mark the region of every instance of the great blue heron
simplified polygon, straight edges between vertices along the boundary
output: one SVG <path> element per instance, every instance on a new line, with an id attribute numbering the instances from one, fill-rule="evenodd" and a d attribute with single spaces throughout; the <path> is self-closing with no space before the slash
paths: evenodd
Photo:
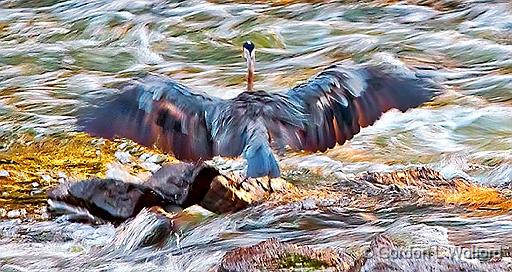
<path id="1" fill-rule="evenodd" d="M 133 81 L 121 87 L 122 92 L 98 106 L 86 107 L 78 118 L 78 124 L 85 131 L 93 135 L 108 138 L 119 136 L 131 139 L 145 146 L 156 146 L 165 152 L 171 152 L 180 160 L 197 161 L 210 159 L 215 156 L 232 157 L 243 156 L 247 161 L 247 177 L 280 176 L 280 170 L 272 149 L 282 152 L 287 147 L 293 150 L 324 151 L 351 139 L 363 127 L 371 125 L 385 112 L 394 107 L 404 112 L 432 99 L 436 90 L 424 79 L 388 74 L 373 66 L 342 67 L 338 65 L 332 65 L 308 81 L 282 93 L 270 93 L 254 89 L 255 45 L 248 41 L 243 44 L 243 55 L 246 59 L 248 70 L 246 91 L 231 99 L 222 99 L 193 91 L 180 83 L 166 77 L 149 75 Z"/>

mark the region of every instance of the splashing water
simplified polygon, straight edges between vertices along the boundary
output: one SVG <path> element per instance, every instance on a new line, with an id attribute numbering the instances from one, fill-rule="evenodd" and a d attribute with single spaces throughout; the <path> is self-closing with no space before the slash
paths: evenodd
<path id="1" fill-rule="evenodd" d="M 68 134 L 73 131 L 74 113 L 79 105 L 108 91 L 100 91 L 144 71 L 168 75 L 194 88 L 229 99 L 244 90 L 245 65 L 241 56 L 241 43 L 251 39 L 257 46 L 256 89 L 271 91 L 285 90 L 308 78 L 330 64 L 343 61 L 387 63 L 404 73 L 403 65 L 415 66 L 423 75 L 433 77 L 443 85 L 445 93 L 430 105 L 403 113 L 389 111 L 374 125 L 364 129 L 348 143 L 322 154 L 303 155 L 289 154 L 280 161 L 284 167 L 315 169 L 326 175 L 333 173 L 348 175 L 370 170 L 381 171 L 405 168 L 414 165 L 427 165 L 442 172 L 446 177 L 463 176 L 485 185 L 507 186 L 512 180 L 512 7 L 508 1 L 452 1 L 444 5 L 382 4 L 378 1 L 360 4 L 330 2 L 321 4 L 296 1 L 245 3 L 241 1 L 189 1 L 176 3 L 165 1 L 52 1 L 11 1 L 0 2 L 0 139 L 7 140 L 29 132 L 43 138 L 52 133 Z M 214 266 L 228 249 L 250 245 L 271 237 L 315 247 L 341 247 L 366 245 L 370 236 L 400 224 L 433 226 L 455 245 L 473 244 L 495 248 L 512 243 L 511 215 L 470 217 L 457 210 L 446 210 L 440 207 L 390 207 L 384 210 L 321 209 L 313 204 L 302 203 L 270 208 L 264 204 L 229 215 L 207 215 L 201 222 L 156 248 L 139 248 L 137 235 L 121 240 L 112 225 L 91 226 L 56 220 L 33 223 L 10 220 L 0 222 L 0 264 L 17 271 L 57 269 L 172 271 L 205 271 Z M 125 231 L 143 236 L 147 233 L 140 226 L 155 226 L 155 221 L 144 222 L 137 228 Z"/>

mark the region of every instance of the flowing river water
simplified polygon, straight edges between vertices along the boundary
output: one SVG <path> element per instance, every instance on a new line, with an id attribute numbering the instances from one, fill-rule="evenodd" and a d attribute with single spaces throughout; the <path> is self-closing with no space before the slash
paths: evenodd
<path id="1" fill-rule="evenodd" d="M 486 186 L 509 187 L 512 180 L 512 4 L 508 1 L 437 1 L 421 6 L 413 2 L 375 1 L 360 4 L 355 1 L 258 1 L 250 4 L 245 1 L 82 1 L 38 1 L 0 0 L 0 152 L 8 152 L 12 140 L 27 134 L 39 139 L 55 135 L 73 135 L 76 108 L 90 99 L 104 94 L 100 89 L 125 80 L 144 70 L 168 75 L 195 89 L 226 98 L 235 96 L 244 89 L 245 64 L 241 55 L 241 45 L 246 39 L 256 43 L 257 71 L 255 88 L 270 91 L 285 90 L 317 73 L 330 64 L 341 61 L 388 63 L 397 67 L 410 66 L 435 79 L 443 86 L 443 94 L 430 105 L 404 112 L 389 111 L 374 125 L 363 130 L 349 142 L 323 154 L 306 155 L 290 154 L 280 160 L 285 169 L 313 169 L 326 175 L 334 171 L 355 174 L 365 171 L 385 171 L 423 165 L 436 169 L 448 177 L 461 176 Z M 0 264 L 16 271 L 59 270 L 75 269 L 134 271 L 206 271 L 216 264 L 227 250 L 244 245 L 251 245 L 271 237 L 313 247 L 343 247 L 367 244 L 373 234 L 402 225 L 431 227 L 437 231 L 430 235 L 444 237 L 455 245 L 475 245 L 490 248 L 498 248 L 512 244 L 512 216 L 508 213 L 471 215 L 459 210 L 428 207 L 390 208 L 376 211 L 286 207 L 274 208 L 260 205 L 232 214 L 206 217 L 190 229 L 173 237 L 159 250 L 115 249 L 111 240 L 117 230 L 111 225 L 92 226 L 56 220 L 30 221 L 14 219 L 0 221 Z M 112 247 L 111 251 L 100 256 L 97 248 Z"/>

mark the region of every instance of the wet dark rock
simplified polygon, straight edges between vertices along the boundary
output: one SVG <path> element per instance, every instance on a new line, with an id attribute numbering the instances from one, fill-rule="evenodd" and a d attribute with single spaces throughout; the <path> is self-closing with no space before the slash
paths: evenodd
<path id="1" fill-rule="evenodd" d="M 101 218 L 92 214 L 85 208 L 70 204 L 63 201 L 48 199 L 49 211 L 52 215 L 62 215 L 56 219 L 57 222 L 62 221 L 67 221 L 79 223 L 86 223 L 96 225 L 109 223 L 106 219 Z M 49 218 L 50 214 L 47 214 L 48 218 Z"/>
<path id="2" fill-rule="evenodd" d="M 52 200 L 63 202 L 75 206 L 82 207 L 88 210 L 91 214 L 112 222 L 118 223 L 136 215 L 143 207 L 158 206 L 165 206 L 166 200 L 161 194 L 144 185 L 129 183 L 111 179 L 99 180 L 101 179 L 94 179 L 79 182 L 61 185 L 53 189 L 48 192 L 48 197 Z"/>
<path id="3" fill-rule="evenodd" d="M 365 207 L 386 208 L 399 202 L 409 205 L 430 205 L 436 199 L 432 197 L 432 189 L 446 188 L 446 194 L 458 186 L 471 186 L 471 183 L 461 178 L 446 179 L 437 171 L 426 168 L 420 168 L 395 171 L 388 173 L 364 173 L 349 180 L 339 181 L 329 188 L 308 190 L 303 188 L 300 189 L 281 179 L 247 178 L 231 173 L 222 174 L 214 167 L 204 164 L 180 163 L 165 165 L 146 181 L 142 184 L 128 183 L 112 179 L 96 179 L 73 183 L 63 184 L 49 191 L 50 207 L 76 212 L 73 220 L 94 222 L 98 218 L 118 223 L 134 216 L 144 208 L 159 206 L 170 212 L 178 212 L 193 205 L 199 205 L 212 212 L 220 214 L 239 211 L 250 205 L 273 199 L 275 204 L 295 202 L 302 203 L 302 209 L 320 209 L 324 207 Z M 67 205 L 78 207 L 83 209 L 68 209 Z"/>
<path id="4" fill-rule="evenodd" d="M 120 223 L 129 218 L 133 217 L 144 208 L 156 206 L 163 207 L 169 212 L 178 212 L 182 209 L 198 204 L 204 208 L 215 213 L 221 213 L 234 212 L 242 209 L 255 202 L 262 200 L 266 194 L 276 190 L 282 190 L 286 187 L 283 180 L 245 179 L 236 176 L 231 177 L 219 173 L 216 168 L 203 164 L 179 163 L 164 166 L 145 182 L 141 184 L 123 182 L 115 179 L 95 179 L 59 185 L 48 192 L 49 206 L 54 213 L 60 211 L 65 214 L 74 214 L 67 219 L 84 222 L 101 222 L 101 218 L 115 223 Z"/>
<path id="5" fill-rule="evenodd" d="M 9 218 L 16 218 L 25 217 L 27 213 L 28 212 L 24 209 L 21 209 L 17 210 L 12 210 L 7 212 L 6 215 Z"/>
<path id="6" fill-rule="evenodd" d="M 217 271 L 227 272 L 244 271 L 274 271 L 278 270 L 289 271 L 311 269 L 327 271 L 359 271 L 362 265 L 361 260 L 363 259 L 356 253 L 350 254 L 331 249 L 315 249 L 305 246 L 299 246 L 280 242 L 276 239 L 272 238 L 252 246 L 239 248 L 230 251 L 225 254 L 220 263 Z"/>
<path id="7" fill-rule="evenodd" d="M 49 221 L 43 221 L 39 222 L 31 221 L 27 221 L 20 225 L 21 221 L 13 220 L 11 221 L 4 221 L 0 228 L 0 241 L 5 243 L 9 242 L 24 243 L 62 243 L 72 241 L 76 235 L 74 232 L 78 231 L 83 226 L 75 227 L 69 224 L 55 224 L 55 222 Z M 82 228 L 89 228 L 85 224 Z"/>
<path id="8" fill-rule="evenodd" d="M 184 208 L 197 204 L 210 211 L 218 214 L 237 211 L 246 207 L 251 202 L 243 199 L 235 192 L 236 188 L 230 185 L 235 183 L 232 179 L 219 173 L 217 169 L 211 166 L 204 164 L 181 163 L 164 166 L 143 184 L 161 193 L 170 204 Z"/>
<path id="9" fill-rule="evenodd" d="M 229 184 L 231 180 L 222 175 L 220 175 L 215 177 L 210 186 L 210 190 L 208 190 L 205 196 L 199 204 L 202 207 L 215 213 L 221 214 L 224 213 L 235 212 L 241 210 L 245 208 L 249 205 L 251 201 L 243 198 L 238 194 L 234 193 L 232 188 L 231 188 L 226 184 Z"/>
<path id="10" fill-rule="evenodd" d="M 180 164 L 165 165 L 143 184 L 161 193 L 174 204 L 184 208 L 197 204 L 210 211 L 219 214 L 238 211 L 245 208 L 250 204 L 263 200 L 265 195 L 275 191 L 286 190 L 285 181 L 280 179 L 256 178 L 244 178 L 235 174 L 222 174 L 214 167 L 204 164 L 178 163 Z"/>
<path id="11" fill-rule="evenodd" d="M 93 217 L 98 217 L 115 223 L 119 223 L 138 214 L 145 207 L 159 206 L 174 211 L 199 203 L 205 196 L 213 179 L 218 173 L 214 168 L 201 165 L 182 163 L 181 164 L 167 165 L 155 173 L 149 180 L 142 184 L 128 183 L 113 179 L 94 179 L 60 185 L 48 192 L 50 208 L 71 211 L 74 215 L 69 218 L 78 221 L 98 221 Z M 86 209 L 86 211 L 80 210 L 80 208 Z"/>
<path id="12" fill-rule="evenodd" d="M 200 165 L 189 163 L 180 163 L 176 164 L 165 165 L 143 184 L 150 188 L 161 193 L 164 197 L 166 201 L 184 208 L 191 206 L 200 202 L 205 196 L 210 188 L 211 181 L 220 173 L 214 168 L 201 163 Z"/>

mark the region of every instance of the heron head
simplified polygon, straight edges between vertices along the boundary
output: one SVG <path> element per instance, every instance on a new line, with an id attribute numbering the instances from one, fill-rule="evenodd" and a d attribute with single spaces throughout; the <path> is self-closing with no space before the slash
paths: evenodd
<path id="1" fill-rule="evenodd" d="M 255 60 L 255 45 L 250 41 L 246 41 L 243 45 L 243 55 L 246 60 L 248 63 L 256 61 Z"/>

